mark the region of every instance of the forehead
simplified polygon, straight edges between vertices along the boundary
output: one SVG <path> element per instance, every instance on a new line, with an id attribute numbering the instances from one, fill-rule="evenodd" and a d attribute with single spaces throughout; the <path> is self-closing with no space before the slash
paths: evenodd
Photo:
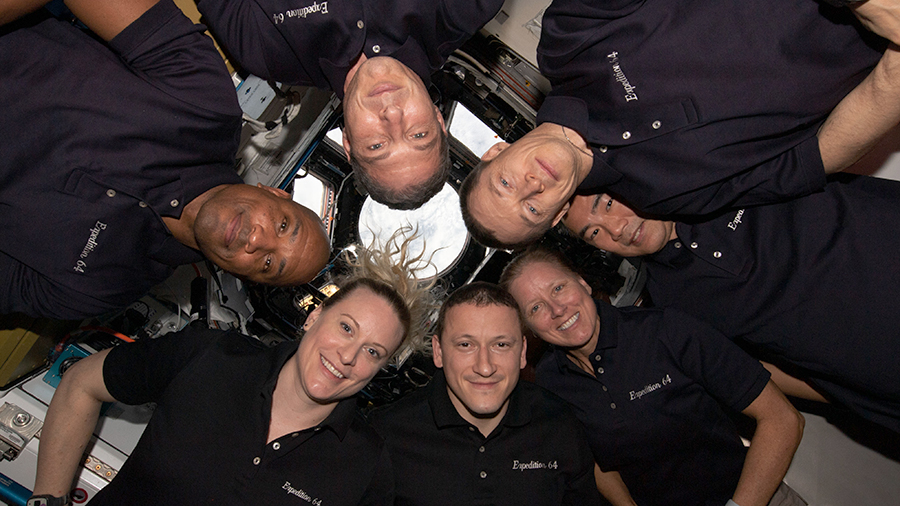
<path id="1" fill-rule="evenodd" d="M 560 280 L 569 279 L 573 279 L 572 275 L 553 263 L 539 260 L 528 262 L 520 269 L 519 275 L 514 278 L 510 284 L 510 291 L 514 296 L 518 295 L 517 300 L 521 298 L 542 295 L 542 292 L 550 288 L 551 285 Z"/>
<path id="2" fill-rule="evenodd" d="M 445 316 L 445 334 L 452 338 L 459 335 L 479 336 L 483 334 L 492 337 L 503 335 L 514 336 L 520 334 L 521 326 L 517 310 L 507 306 L 493 303 L 482 305 L 467 302 L 453 306 L 447 312 Z"/>

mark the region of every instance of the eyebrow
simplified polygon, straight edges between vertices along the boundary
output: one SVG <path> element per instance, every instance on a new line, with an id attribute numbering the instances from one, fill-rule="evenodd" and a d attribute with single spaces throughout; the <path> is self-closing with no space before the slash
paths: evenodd
<path id="1" fill-rule="evenodd" d="M 590 211 L 592 215 L 596 210 L 598 206 L 602 196 L 602 194 L 596 195 Z M 589 222 L 580 232 L 579 236 L 583 238 L 587 231 L 591 226 Z"/>
<path id="2" fill-rule="evenodd" d="M 292 245 L 295 242 L 299 232 L 301 220 L 297 219 L 296 222 L 295 227 L 291 234 L 290 241 Z M 284 258 L 282 258 L 277 272 L 274 277 L 277 279 L 282 275 L 285 269 L 288 261 Z"/>

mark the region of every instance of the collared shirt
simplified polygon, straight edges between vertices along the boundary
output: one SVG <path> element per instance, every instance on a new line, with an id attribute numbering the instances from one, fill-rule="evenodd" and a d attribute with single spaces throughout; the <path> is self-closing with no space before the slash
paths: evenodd
<path id="1" fill-rule="evenodd" d="M 726 208 L 775 202 L 817 191 L 826 181 L 815 133 L 835 105 L 865 77 L 880 57 L 884 42 L 868 46 L 849 10 L 837 11 L 806 0 L 679 1 L 621 0 L 616 1 L 556 0 L 546 10 L 538 53 L 539 67 L 552 84 L 552 91 L 539 110 L 538 122 L 556 122 L 580 132 L 593 148 L 594 163 L 591 175 L 581 185 L 580 192 L 611 191 L 645 212 L 661 215 L 704 215 Z"/>
<path id="2" fill-rule="evenodd" d="M 439 370 L 429 385 L 372 414 L 373 425 L 385 438 L 395 473 L 398 506 L 510 505 L 587 505 L 600 503 L 600 497 L 594 484 L 592 460 L 583 429 L 563 401 L 533 384 L 521 380 L 511 394 L 507 412 L 496 429 L 487 437 L 460 416 L 449 397 L 444 373 Z"/>
<path id="3" fill-rule="evenodd" d="M 273 390 L 280 371 L 297 349 L 297 343 L 285 342 L 272 349 L 233 331 L 189 329 L 153 340 L 113 348 L 104 363 L 104 380 L 108 390 L 118 401 L 133 404 L 155 401 L 158 405 L 138 445 L 112 482 L 95 496 L 90 505 L 177 505 L 200 504 L 242 505 L 325 505 L 391 504 L 392 486 L 390 464 L 381 439 L 356 411 L 355 399 L 342 400 L 322 423 L 313 428 L 288 434 L 267 444 Z"/>
<path id="4" fill-rule="evenodd" d="M 552 348 L 539 362 L 536 372 L 538 383 L 569 402 L 586 428 L 595 459 L 603 471 L 618 471 L 638 504 L 723 504 L 732 497 L 743 466 L 745 451 L 736 429 L 724 408 L 739 413 L 755 400 L 768 382 L 769 374 L 762 366 L 708 325 L 674 310 L 635 308 L 617 308 L 596 300 L 601 324 L 599 341 L 589 360 L 596 376 L 588 375 L 569 359 L 564 349 Z"/>
<path id="5" fill-rule="evenodd" d="M 281 0 L 198 0 L 198 8 L 218 38 L 243 68 L 260 77 L 292 84 L 310 85 L 333 90 L 341 99 L 347 73 L 362 52 L 368 57 L 390 56 L 407 65 L 428 85 L 432 73 L 440 68 L 450 54 L 493 17 L 503 4 L 502 0 L 331 0 L 322 1 L 312 0 L 291 3 Z"/>
<path id="6" fill-rule="evenodd" d="M 170 0 L 162 0 L 105 45 L 69 24 L 38 13 L 0 31 L 0 96 L 0 138 L 14 140 L 0 143 L 0 313 L 14 311 L 73 320 L 123 307 L 172 274 L 174 266 L 203 259 L 198 252 L 177 242 L 160 217 L 180 218 L 185 205 L 211 187 L 242 182 L 233 169 L 240 125 L 240 111 L 227 69 L 201 26 L 192 24 Z"/>
<path id="7" fill-rule="evenodd" d="M 677 240 L 670 241 L 660 252 L 647 257 L 648 289 L 655 304 L 674 307 L 709 322 L 728 337 L 748 346 L 770 361 L 784 361 L 797 368 L 824 393 L 863 416 L 900 432 L 900 377 L 896 374 L 900 343 L 897 337 L 898 316 L 895 303 L 900 297 L 900 265 L 897 261 L 898 237 L 889 231 L 894 223 L 900 223 L 900 183 L 872 177 L 839 175 L 825 187 L 825 191 L 785 203 L 727 212 L 711 220 L 694 224 L 676 223 Z"/>

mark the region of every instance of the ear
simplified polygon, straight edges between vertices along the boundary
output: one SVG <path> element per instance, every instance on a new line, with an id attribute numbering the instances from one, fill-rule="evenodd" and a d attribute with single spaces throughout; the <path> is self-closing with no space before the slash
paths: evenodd
<path id="1" fill-rule="evenodd" d="M 432 335 L 432 343 L 433 359 L 434 365 L 438 368 L 442 368 L 442 354 L 440 346 L 440 341 L 438 335 Z"/>
<path id="2" fill-rule="evenodd" d="M 321 304 L 315 308 L 308 316 L 304 324 L 304 328 L 307 330 L 315 323 L 321 314 L 323 310 L 323 306 Z"/>
<path id="3" fill-rule="evenodd" d="M 444 119 L 437 106 L 433 106 L 437 120 L 440 125 L 445 134 L 447 131 L 444 121 Z"/>
<path id="4" fill-rule="evenodd" d="M 560 210 L 554 218 L 551 226 L 556 226 L 565 215 L 569 209 L 571 204 L 567 201 Z"/>
<path id="5" fill-rule="evenodd" d="M 350 138 L 349 129 L 345 126 L 342 131 L 342 144 L 344 148 L 346 157 L 348 162 L 350 161 L 351 146 L 350 142 L 351 142 Z"/>
<path id="6" fill-rule="evenodd" d="M 258 188 L 268 191 L 277 197 L 290 200 L 292 198 L 290 194 L 285 191 L 281 189 L 269 186 L 261 185 L 263 184 L 259 183 L 257 185 Z"/>
<path id="7" fill-rule="evenodd" d="M 581 277 L 579 275 L 578 279 L 579 283 L 586 289 L 589 294 L 592 294 L 592 289 L 590 285 Z"/>
<path id="8" fill-rule="evenodd" d="M 520 370 L 524 369 L 527 364 L 527 339 L 523 333 L 522 339 L 523 343 L 520 360 Z"/>
<path id="9" fill-rule="evenodd" d="M 482 161 L 488 162 L 492 160 L 501 152 L 511 145 L 502 141 L 495 144 L 484 153 L 481 158 Z"/>

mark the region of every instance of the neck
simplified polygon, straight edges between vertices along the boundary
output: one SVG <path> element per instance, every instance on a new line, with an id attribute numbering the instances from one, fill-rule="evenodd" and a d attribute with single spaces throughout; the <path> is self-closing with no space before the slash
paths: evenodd
<path id="1" fill-rule="evenodd" d="M 471 412 L 454 394 L 448 386 L 447 392 L 455 408 L 462 418 L 477 428 L 482 435 L 486 437 L 498 426 L 508 409 L 509 399 L 506 400 L 500 410 L 493 414 L 485 416 L 479 416 Z"/>
<path id="2" fill-rule="evenodd" d="M 327 418 L 336 407 L 337 402 L 322 404 L 311 399 L 304 392 L 297 377 L 296 369 L 290 366 L 292 359 L 284 366 L 279 374 L 273 394 L 269 430 L 267 441 L 271 442 L 287 434 L 315 427 Z"/>
<path id="3" fill-rule="evenodd" d="M 199 248 L 194 235 L 194 224 L 200 209 L 209 199 L 220 191 L 229 186 L 229 184 L 224 184 L 211 188 L 203 193 L 184 206 L 183 210 L 179 218 L 165 217 L 161 218 L 171 234 L 181 243 L 187 246 L 198 250 Z"/>
<path id="4" fill-rule="evenodd" d="M 561 125 L 550 123 L 546 123 L 548 126 L 548 131 L 560 137 L 571 146 L 577 152 L 576 157 L 578 161 L 576 168 L 576 172 L 580 181 L 584 180 L 590 172 L 593 165 L 593 153 L 587 142 L 581 134 L 574 130 Z"/>

